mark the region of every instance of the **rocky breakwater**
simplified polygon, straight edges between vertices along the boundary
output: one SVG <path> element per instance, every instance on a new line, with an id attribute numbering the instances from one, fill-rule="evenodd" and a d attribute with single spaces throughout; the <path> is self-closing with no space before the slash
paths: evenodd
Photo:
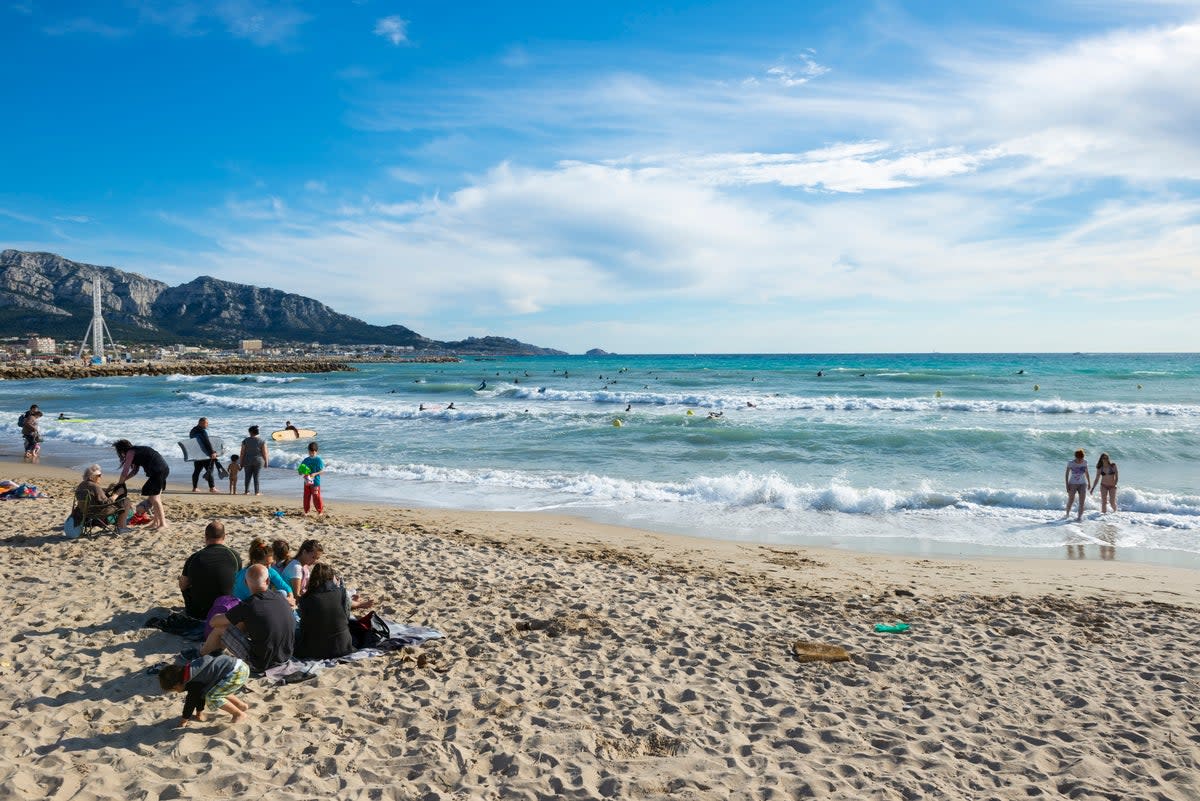
<path id="1" fill-rule="evenodd" d="M 131 363 L 118 362 L 96 365 L 73 361 L 59 364 L 47 362 L 31 362 L 11 363 L 0 366 L 0 379 L 11 380 L 46 378 L 72 379 L 150 375 L 157 376 L 177 374 L 192 375 L 241 375 L 265 373 L 321 373 L 351 371 L 356 369 L 341 361 L 318 359 L 289 359 L 233 360 L 208 359 L 200 360 L 162 361 Z"/>

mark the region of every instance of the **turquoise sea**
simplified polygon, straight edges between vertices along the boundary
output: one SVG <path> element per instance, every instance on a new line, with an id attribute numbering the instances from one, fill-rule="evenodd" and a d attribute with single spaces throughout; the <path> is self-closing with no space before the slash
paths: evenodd
<path id="1" fill-rule="evenodd" d="M 864 354 L 860 355 L 681 355 L 513 357 L 448 364 L 374 364 L 341 374 L 228 376 L 0 382 L 0 407 L 7 408 L 4 454 L 20 458 L 16 415 L 34 401 L 43 408 L 44 462 L 80 467 L 92 461 L 113 467 L 112 441 L 122 437 L 158 448 L 172 462 L 172 490 L 190 490 L 190 466 L 182 462 L 176 444 L 201 415 L 234 447 L 253 423 L 269 433 L 287 420 L 316 430 L 328 465 L 325 496 L 414 506 L 560 512 L 642 528 L 739 541 L 829 545 L 856 550 L 1133 559 L 1200 568 L 1200 354 Z M 1063 471 L 1077 446 L 1086 449 L 1089 465 L 1105 450 L 1120 467 L 1119 512 L 1101 516 L 1096 495 L 1082 524 L 1064 520 Z M 273 446 L 265 488 L 300 496 L 295 470 L 303 445 Z M 57 423 L 58 412 L 90 419 L 85 423 Z"/>

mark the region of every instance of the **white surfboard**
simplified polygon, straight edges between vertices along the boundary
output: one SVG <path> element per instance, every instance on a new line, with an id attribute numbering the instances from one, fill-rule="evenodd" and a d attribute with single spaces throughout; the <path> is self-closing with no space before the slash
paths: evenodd
<path id="1" fill-rule="evenodd" d="M 211 458 L 198 439 L 192 438 L 179 441 L 178 445 L 181 449 L 183 453 L 183 459 L 186 461 L 203 461 Z M 220 457 L 223 453 L 223 441 L 219 436 L 209 435 L 208 439 L 212 447 Z"/>

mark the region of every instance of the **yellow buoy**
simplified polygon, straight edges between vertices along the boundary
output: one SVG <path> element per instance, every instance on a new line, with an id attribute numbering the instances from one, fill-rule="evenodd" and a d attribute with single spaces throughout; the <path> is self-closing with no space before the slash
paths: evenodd
<path id="1" fill-rule="evenodd" d="M 694 415 L 693 411 L 689 409 L 686 413 L 687 416 L 692 416 Z"/>
<path id="2" fill-rule="evenodd" d="M 1039 391 L 1040 388 L 1038 384 L 1035 384 L 1033 387 L 1034 391 Z"/>
<path id="3" fill-rule="evenodd" d="M 623 426 L 623 421 L 619 418 L 614 418 L 612 425 L 615 427 L 619 427 Z"/>
<path id="4" fill-rule="evenodd" d="M 943 394 L 941 390 L 937 390 L 935 393 L 935 397 L 937 398 L 941 398 Z"/>

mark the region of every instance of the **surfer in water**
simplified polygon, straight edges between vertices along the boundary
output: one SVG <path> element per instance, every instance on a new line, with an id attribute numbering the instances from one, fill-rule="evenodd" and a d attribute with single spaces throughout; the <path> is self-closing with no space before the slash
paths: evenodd
<path id="1" fill-rule="evenodd" d="M 477 389 L 477 391 L 483 390 L 486 389 L 487 385 L 486 384 L 486 380 L 483 380 Z"/>
<path id="2" fill-rule="evenodd" d="M 292 424 L 290 420 L 285 422 L 284 430 L 292 432 L 295 438 L 299 439 L 301 435 L 299 429 Z"/>

